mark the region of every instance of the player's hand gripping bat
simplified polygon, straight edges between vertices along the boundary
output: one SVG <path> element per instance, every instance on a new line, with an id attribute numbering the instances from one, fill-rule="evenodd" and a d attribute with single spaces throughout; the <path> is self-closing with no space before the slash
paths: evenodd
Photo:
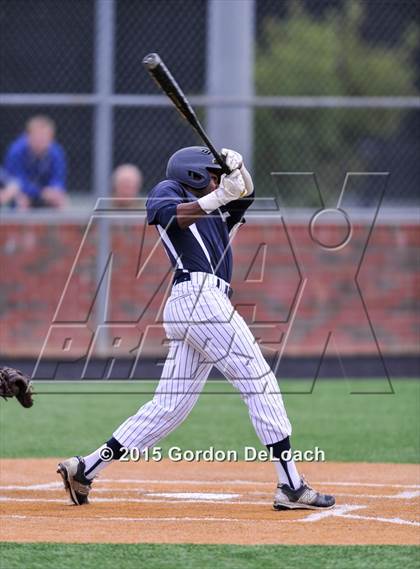
<path id="1" fill-rule="evenodd" d="M 187 98 L 170 72 L 160 57 L 157 53 L 151 53 L 143 58 L 143 63 L 152 77 L 158 85 L 172 101 L 180 113 L 195 130 L 212 153 L 216 161 L 221 167 L 224 174 L 229 174 L 230 170 L 223 159 L 214 146 L 197 117 Z"/>

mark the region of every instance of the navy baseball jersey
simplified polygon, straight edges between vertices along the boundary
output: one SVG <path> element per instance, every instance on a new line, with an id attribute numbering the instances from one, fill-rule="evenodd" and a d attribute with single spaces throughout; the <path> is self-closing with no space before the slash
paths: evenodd
<path id="1" fill-rule="evenodd" d="M 181 229 L 176 220 L 176 209 L 178 204 L 198 200 L 196 196 L 190 192 L 181 184 L 173 180 L 164 180 L 150 191 L 146 205 L 149 225 L 156 225 L 172 265 L 176 271 L 203 272 L 214 274 L 230 284 L 232 273 L 232 254 L 229 242 L 229 233 L 236 224 L 244 222 L 243 215 L 254 199 L 254 195 L 234 201 L 200 218 L 186 229 Z"/>

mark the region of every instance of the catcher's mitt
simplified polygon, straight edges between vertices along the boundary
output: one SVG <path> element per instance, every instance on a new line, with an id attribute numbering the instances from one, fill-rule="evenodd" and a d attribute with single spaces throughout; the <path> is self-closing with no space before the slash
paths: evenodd
<path id="1" fill-rule="evenodd" d="M 4 398 L 4 399 L 16 397 L 19 402 L 23 407 L 27 408 L 33 406 L 32 389 L 32 384 L 28 376 L 27 376 L 20 371 L 9 367 L 0 367 L 0 396 Z"/>

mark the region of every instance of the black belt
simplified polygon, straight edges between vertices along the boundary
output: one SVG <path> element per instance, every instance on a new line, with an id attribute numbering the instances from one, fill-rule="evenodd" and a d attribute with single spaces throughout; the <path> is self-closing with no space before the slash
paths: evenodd
<path id="1" fill-rule="evenodd" d="M 221 289 L 230 299 L 233 294 L 233 288 L 226 284 L 220 279 L 216 276 L 216 284 L 217 288 Z M 183 273 L 180 272 L 175 274 L 173 281 L 173 285 L 175 285 L 184 282 L 191 281 L 190 273 L 187 272 Z"/>

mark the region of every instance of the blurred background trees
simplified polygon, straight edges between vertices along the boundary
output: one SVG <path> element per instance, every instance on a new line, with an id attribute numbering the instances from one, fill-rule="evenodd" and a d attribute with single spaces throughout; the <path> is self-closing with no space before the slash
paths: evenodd
<path id="1" fill-rule="evenodd" d="M 314 3 L 289 2 L 289 11 L 281 18 L 269 15 L 262 24 L 255 68 L 256 94 L 263 96 L 316 96 L 395 97 L 416 95 L 416 77 L 420 74 L 415 65 L 414 56 L 419 40 L 419 27 L 409 18 L 400 29 L 399 38 L 393 37 L 391 43 L 380 41 L 363 32 L 370 4 L 366 2 L 341 2 L 321 11 L 314 11 Z M 397 145 L 400 134 L 406 129 L 406 120 L 410 112 L 378 108 L 372 109 L 339 108 L 297 109 L 270 108 L 256 110 L 255 174 L 258 185 L 267 189 L 269 171 L 316 171 L 326 194 L 332 197 L 337 195 L 346 171 L 368 171 L 378 167 L 378 155 L 387 156 L 389 144 Z M 290 204 L 302 205 L 303 196 L 307 205 L 311 200 L 306 188 L 291 187 Z M 379 160 L 382 170 L 389 166 L 389 160 Z"/>

